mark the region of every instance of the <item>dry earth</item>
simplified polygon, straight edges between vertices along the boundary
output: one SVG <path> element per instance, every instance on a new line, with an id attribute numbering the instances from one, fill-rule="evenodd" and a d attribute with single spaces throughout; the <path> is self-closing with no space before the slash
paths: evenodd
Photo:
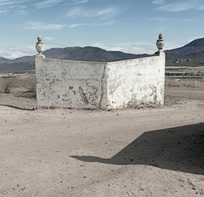
<path id="1" fill-rule="evenodd" d="M 166 95 L 166 103 L 163 108 L 153 109 L 102 111 L 86 111 L 62 109 L 48 110 L 44 109 L 36 110 L 36 101 L 32 98 L 25 98 L 8 94 L 0 93 L 0 197 L 113 197 L 185 197 L 204 196 L 204 90 L 188 88 L 167 88 Z"/>

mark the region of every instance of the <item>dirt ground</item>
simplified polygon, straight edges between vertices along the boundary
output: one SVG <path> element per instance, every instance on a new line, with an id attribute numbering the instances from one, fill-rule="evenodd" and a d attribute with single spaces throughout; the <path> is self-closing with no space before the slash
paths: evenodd
<path id="1" fill-rule="evenodd" d="M 0 98 L 0 197 L 7 197 L 130 197 L 185 197 L 204 196 L 204 90 L 192 88 L 166 88 L 165 107 L 154 109 L 103 111 L 57 109 L 51 110 L 42 109 L 36 110 L 36 100 L 32 98 L 27 98 L 1 93 Z"/>

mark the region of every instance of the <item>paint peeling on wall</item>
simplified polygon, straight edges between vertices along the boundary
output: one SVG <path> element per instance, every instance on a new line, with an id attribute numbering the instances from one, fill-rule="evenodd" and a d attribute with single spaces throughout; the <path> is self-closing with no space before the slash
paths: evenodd
<path id="1" fill-rule="evenodd" d="M 37 101 L 39 107 L 61 107 L 68 108 L 91 109 L 110 109 L 135 107 L 153 104 L 157 106 L 159 105 L 163 105 L 164 101 L 164 84 L 165 62 L 165 55 L 162 51 L 161 55 L 144 58 L 135 59 L 105 63 L 97 62 L 87 62 L 63 60 L 49 60 L 38 54 L 35 59 L 36 65 L 37 91 Z"/>

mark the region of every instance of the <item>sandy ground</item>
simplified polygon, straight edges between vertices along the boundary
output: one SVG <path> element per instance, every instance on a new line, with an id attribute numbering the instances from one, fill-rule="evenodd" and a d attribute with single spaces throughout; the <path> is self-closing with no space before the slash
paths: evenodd
<path id="1" fill-rule="evenodd" d="M 153 109 L 102 111 L 86 111 L 62 109 L 48 110 L 43 109 L 35 110 L 36 106 L 35 100 L 0 93 L 0 197 L 15 197 L 129 197 L 185 197 L 204 196 L 204 91 L 196 89 L 183 89 L 169 88 L 166 92 L 166 104 L 163 108 Z"/>

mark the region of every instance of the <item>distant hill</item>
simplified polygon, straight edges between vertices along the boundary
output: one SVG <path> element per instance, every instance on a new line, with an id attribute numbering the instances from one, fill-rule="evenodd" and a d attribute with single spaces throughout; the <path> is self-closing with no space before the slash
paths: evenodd
<path id="1" fill-rule="evenodd" d="M 101 48 L 93 47 L 87 46 L 89 47 L 77 47 L 57 48 L 53 48 L 48 50 L 43 53 L 47 58 L 54 59 L 74 60 L 89 61 L 105 62 L 121 60 L 136 58 L 148 56 L 147 54 L 143 54 L 137 55 L 123 52 L 119 51 L 107 51 Z M 175 49 L 170 50 L 166 50 L 166 66 L 204 66 L 204 38 L 200 38 L 202 39 L 197 39 L 182 47 Z M 12 60 L 0 57 L 0 72 L 5 72 L 10 71 L 17 72 L 21 72 L 29 70 L 35 70 L 34 61 L 34 56 L 26 56 L 18 58 Z"/>
<path id="2" fill-rule="evenodd" d="M 104 62 L 120 60 L 139 57 L 144 56 L 148 55 L 147 54 L 139 55 L 131 54 L 118 51 L 107 51 L 103 49 L 97 47 L 93 47 L 87 46 L 89 47 L 75 47 L 59 48 L 55 48 L 45 51 L 44 54 L 47 58 L 58 59 L 80 60 L 83 61 L 91 61 Z"/>
<path id="3" fill-rule="evenodd" d="M 1 57 L 0 58 L 0 63 L 3 63 L 9 60 L 10 59 L 8 59 Z"/>
<path id="4" fill-rule="evenodd" d="M 119 51 L 107 51 L 103 49 L 95 47 L 91 47 L 90 46 L 86 47 L 77 47 L 57 48 L 53 48 L 48 50 L 43 53 L 46 57 L 46 58 L 55 59 L 73 60 L 90 61 L 105 62 L 129 59 L 140 57 L 148 56 L 149 55 L 145 54 L 138 55 L 126 53 Z M 0 58 L 0 72 L 5 72 L 9 71 L 18 72 L 22 72 L 28 70 L 33 70 L 35 69 L 34 62 L 34 56 L 24 56 L 26 57 L 17 58 L 13 60 L 6 59 L 4 58 Z"/>
<path id="5" fill-rule="evenodd" d="M 201 39 L 197 39 L 182 47 L 176 49 L 164 51 L 166 52 L 166 61 L 167 59 L 166 65 L 169 66 L 204 66 L 204 38 L 199 38 Z"/>

